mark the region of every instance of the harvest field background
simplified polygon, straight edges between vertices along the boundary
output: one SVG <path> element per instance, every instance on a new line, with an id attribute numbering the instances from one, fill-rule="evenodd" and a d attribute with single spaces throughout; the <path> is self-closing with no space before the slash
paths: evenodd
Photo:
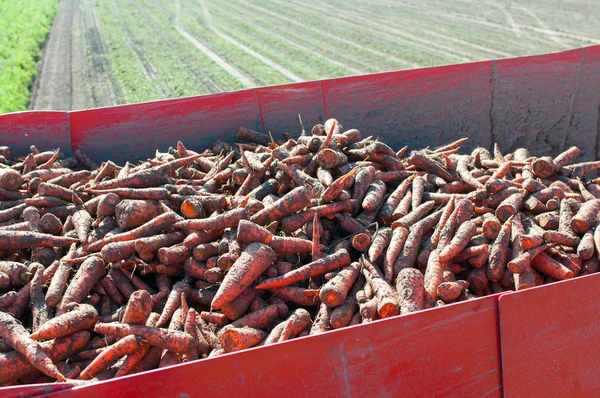
<path id="1" fill-rule="evenodd" d="M 566 1 L 562 0 L 479 1 L 473 0 L 379 0 L 375 1 L 345 0 L 318 1 L 312 0 L 60 0 L 55 20 L 43 51 L 37 80 L 21 82 L 21 94 L 31 88 L 29 108 L 65 110 L 88 108 L 241 89 L 251 87 L 324 78 L 551 52 L 600 43 L 600 8 L 595 0 Z M 8 96 L 1 95 L 1 112 L 21 110 L 28 106 L 25 101 L 5 103 Z M 1 89 L 8 90 L 3 79 Z"/>

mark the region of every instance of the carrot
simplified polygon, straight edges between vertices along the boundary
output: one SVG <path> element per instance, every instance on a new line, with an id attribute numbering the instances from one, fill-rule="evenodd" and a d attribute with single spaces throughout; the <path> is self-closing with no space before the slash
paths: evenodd
<path id="1" fill-rule="evenodd" d="M 18 295 L 18 293 L 14 291 L 10 291 L 0 296 L 0 308 L 4 308 L 9 306 L 13 304 L 16 300 Z"/>
<path id="2" fill-rule="evenodd" d="M 423 304 L 424 296 L 424 278 L 420 271 L 413 268 L 406 268 L 401 270 L 396 280 L 396 288 L 399 299 L 400 314 L 402 315 L 418 311 L 424 308 Z"/>
<path id="3" fill-rule="evenodd" d="M 358 279 L 354 284 L 348 293 L 343 303 L 332 310 L 330 317 L 330 323 L 333 329 L 338 329 L 349 325 L 354 315 L 358 313 L 358 304 L 356 298 L 358 292 L 364 284 L 364 280 Z"/>
<path id="4" fill-rule="evenodd" d="M 31 338 L 35 340 L 49 340 L 70 335 L 78 331 L 92 328 L 97 322 L 98 318 L 98 314 L 96 310 L 93 306 L 86 304 L 73 304 L 69 311 L 48 321 L 39 327 L 35 332 L 31 334 Z"/>
<path id="5" fill-rule="evenodd" d="M 90 257 L 82 263 L 66 290 L 60 302 L 57 307 L 57 315 L 62 314 L 66 305 L 70 303 L 78 303 L 82 302 L 92 289 L 95 284 L 103 277 L 105 269 L 104 268 L 104 263 L 99 257 Z"/>
<path id="6" fill-rule="evenodd" d="M 405 195 L 408 189 L 411 185 L 413 176 L 406 179 L 400 184 L 398 186 L 387 199 L 378 214 L 377 218 L 379 222 L 385 225 L 390 225 L 392 221 L 392 216 L 394 212 L 398 206 Z"/>
<path id="7" fill-rule="evenodd" d="M 369 211 L 373 211 L 381 206 L 383 201 L 386 190 L 386 186 L 384 182 L 380 180 L 374 180 L 368 188 L 364 198 L 362 202 L 362 206 L 365 210 Z"/>
<path id="8" fill-rule="evenodd" d="M 367 233 L 358 233 L 352 237 L 352 245 L 354 249 L 360 252 L 364 252 L 367 250 L 371 243 L 371 238 L 369 234 Z"/>
<path id="9" fill-rule="evenodd" d="M 86 331 L 81 331 L 71 335 L 46 342 L 40 343 L 41 349 L 53 362 L 57 363 L 66 359 L 75 353 L 80 351 L 88 342 L 90 338 L 90 333 Z M 21 378 L 36 371 L 35 367 L 29 363 L 25 356 L 21 355 L 18 351 L 12 351 L 4 354 L 0 354 L 0 383 L 6 383 L 7 381 L 16 380 Z"/>
<path id="10" fill-rule="evenodd" d="M 487 271 L 488 279 L 492 282 L 497 282 L 501 280 L 507 263 L 508 245 L 510 238 L 510 230 L 513 217 L 512 215 L 503 225 L 498 235 L 491 248 L 490 253 Z"/>
<path id="11" fill-rule="evenodd" d="M 126 355 L 129 355 L 141 349 L 143 344 L 141 338 L 137 336 L 128 336 L 123 338 L 101 352 L 79 375 L 79 379 L 84 380 L 89 380 L 115 363 L 122 357 Z"/>
<path id="12" fill-rule="evenodd" d="M 174 284 L 160 317 L 156 324 L 159 327 L 164 325 L 173 315 L 175 311 L 179 306 L 181 302 L 181 296 L 183 295 L 187 296 L 190 292 L 190 288 L 189 284 L 184 281 L 180 281 Z"/>
<path id="13" fill-rule="evenodd" d="M 519 211 L 524 195 L 523 193 L 517 193 L 510 196 L 499 204 L 496 210 L 495 214 L 499 221 L 503 223 L 510 217 L 515 215 Z"/>
<path id="14" fill-rule="evenodd" d="M 23 356 L 31 365 L 45 374 L 60 381 L 66 381 L 65 377 L 61 374 L 53 363 L 52 359 L 47 356 L 40 345 L 40 344 L 31 339 L 27 331 L 17 320 L 7 313 L 0 312 L 0 336 L 12 347 Z"/>
<path id="15" fill-rule="evenodd" d="M 403 247 L 402 253 L 397 256 L 393 264 L 393 275 L 391 279 L 395 278 L 401 269 L 411 267 L 413 266 L 416 260 L 421 242 L 424 232 L 423 224 L 417 223 L 416 222 L 410 230 Z"/>
<path id="16" fill-rule="evenodd" d="M 132 324 L 137 324 L 141 325 L 146 323 L 152 311 L 152 304 L 150 294 L 144 290 L 136 290 L 130 297 L 124 312 L 122 320 L 123 323 Z"/>
<path id="17" fill-rule="evenodd" d="M 171 351 L 182 354 L 186 353 L 192 343 L 192 337 L 186 333 L 179 331 L 169 330 L 157 327 L 153 327 L 142 325 L 130 325 L 122 323 L 114 322 L 112 323 L 97 323 L 94 328 L 95 332 L 110 336 L 125 337 L 131 335 L 136 335 L 146 340 L 149 344 Z"/>
<path id="18" fill-rule="evenodd" d="M 225 277 L 219 288 L 211 305 L 211 309 L 219 309 L 224 305 L 231 302 L 241 293 L 263 272 L 274 262 L 275 255 L 272 249 L 261 243 L 256 242 L 249 245 L 242 253 L 240 257 L 233 265 Z"/>
<path id="19" fill-rule="evenodd" d="M 207 230 L 211 229 L 220 230 L 237 226 L 240 220 L 248 218 L 248 211 L 244 208 L 237 208 L 239 209 L 234 209 L 220 215 L 215 216 L 203 219 L 197 219 L 181 221 L 174 224 L 173 227 L 180 229 Z"/>
<path id="20" fill-rule="evenodd" d="M 402 227 L 409 228 L 416 223 L 425 217 L 435 206 L 435 201 L 428 201 L 415 208 L 409 213 L 397 220 L 392 223 L 392 228 Z"/>
<path id="21" fill-rule="evenodd" d="M 220 339 L 221 345 L 226 352 L 232 352 L 237 351 L 255 346 L 267 337 L 267 333 L 261 330 L 252 328 L 246 326 L 241 328 L 231 328 L 224 331 L 223 332 Z"/>
<path id="22" fill-rule="evenodd" d="M 0 250 L 15 249 L 24 249 L 38 247 L 52 247 L 67 246 L 78 241 L 78 239 L 69 237 L 56 236 L 34 232 L 26 231 L 11 231 L 5 230 L 0 236 Z"/>
<path id="23" fill-rule="evenodd" d="M 365 195 L 371 184 L 373 180 L 373 176 L 375 171 L 373 167 L 366 167 L 359 170 L 356 174 L 354 181 L 353 189 L 352 194 L 352 199 L 356 200 L 361 203 L 363 202 Z"/>
<path id="24" fill-rule="evenodd" d="M 446 303 L 452 302 L 458 299 L 463 291 L 469 286 L 469 282 L 462 280 L 454 282 L 444 282 L 440 284 L 437 288 L 437 295 L 440 299 Z"/>
<path id="25" fill-rule="evenodd" d="M 574 276 L 573 271 L 563 265 L 545 253 L 541 251 L 536 257 L 532 259 L 531 263 L 531 267 L 542 273 L 551 277 L 557 280 L 563 280 L 572 278 Z"/>
<path id="26" fill-rule="evenodd" d="M 465 249 L 471 239 L 476 233 L 476 226 L 474 221 L 467 221 L 458 228 L 455 234 L 450 243 L 443 248 L 439 254 L 439 261 L 444 262 L 448 262 L 458 255 L 463 249 Z"/>
<path id="27" fill-rule="evenodd" d="M 322 304 L 319 311 L 316 316 L 312 326 L 309 334 L 312 335 L 323 333 L 331 329 L 330 318 L 331 312 L 332 310 L 326 306 L 327 305 Z"/>
<path id="28" fill-rule="evenodd" d="M 220 327 L 224 326 L 228 323 L 228 319 L 224 314 L 216 312 L 211 312 L 203 311 L 200 313 L 200 317 L 206 322 L 214 324 Z"/>
<path id="29" fill-rule="evenodd" d="M 291 339 L 297 337 L 303 330 L 307 329 L 311 322 L 311 317 L 309 313 L 305 309 L 301 309 L 301 308 L 294 311 L 284 323 L 285 325 L 281 333 L 281 335 L 278 341 L 283 341 Z"/>
<path id="30" fill-rule="evenodd" d="M 597 257 L 593 257 L 588 260 L 584 261 L 582 265 L 580 275 L 587 275 L 599 272 L 600 270 L 600 262 Z"/>
<path id="31" fill-rule="evenodd" d="M 347 251 L 342 249 L 321 259 L 305 265 L 298 268 L 278 277 L 264 280 L 255 287 L 258 289 L 268 289 L 286 286 L 324 274 L 337 268 L 344 267 L 350 264 L 350 257 Z"/>
<path id="32" fill-rule="evenodd" d="M 331 308 L 337 307 L 343 304 L 349 292 L 360 274 L 360 268 L 359 263 L 354 262 L 342 270 L 333 278 L 326 283 L 320 290 L 319 295 L 321 302 Z"/>
<path id="33" fill-rule="evenodd" d="M 119 233 L 109 236 L 107 236 L 89 245 L 87 249 L 88 252 L 95 252 L 102 249 L 107 244 L 113 242 L 131 240 L 155 235 L 172 226 L 177 222 L 179 216 L 173 212 L 165 212 L 159 216 L 136 228 L 126 232 Z"/>
<path id="34" fill-rule="evenodd" d="M 299 305 L 306 306 L 316 306 L 321 304 L 319 297 L 319 289 L 306 289 L 298 287 L 287 286 L 279 288 L 274 288 L 268 289 L 275 295 L 281 297 L 284 301 L 288 302 L 292 302 Z"/>
<path id="35" fill-rule="evenodd" d="M 21 187 L 22 183 L 22 179 L 20 174 L 16 171 L 9 169 L 0 169 L 0 187 L 8 190 L 15 191 Z"/>
<path id="36" fill-rule="evenodd" d="M 583 204 L 580 209 L 577 213 L 571 220 L 571 228 L 575 233 L 582 234 L 589 230 L 596 223 L 600 209 L 600 199 L 594 199 Z"/>
<path id="37" fill-rule="evenodd" d="M 423 152 L 413 151 L 409 159 L 410 163 L 423 170 L 436 175 L 442 178 L 447 181 L 452 181 L 453 179 L 451 174 L 440 164 L 434 160 L 430 158 Z"/>
<path id="38" fill-rule="evenodd" d="M 7 276 L 10 280 L 10 284 L 14 286 L 18 286 L 26 284 L 29 280 L 30 274 L 29 276 L 28 267 L 24 264 L 13 261 L 0 261 L 0 271 Z"/>
<path id="39" fill-rule="evenodd" d="M 32 316 L 32 325 L 31 327 L 32 331 L 36 331 L 39 327 L 50 319 L 51 315 L 50 311 L 45 302 L 44 295 L 42 288 L 42 283 L 44 268 L 41 264 L 32 263 L 32 270 L 34 270 L 34 275 L 30 283 L 30 305 Z"/>
<path id="40" fill-rule="evenodd" d="M 363 255 L 361 258 L 361 263 L 363 267 L 363 273 L 373 288 L 376 297 L 378 301 L 377 310 L 378 315 L 382 318 L 394 316 L 399 314 L 398 297 L 396 293 L 390 285 L 384 279 L 380 271 L 372 264 L 367 261 Z"/>
<path id="41" fill-rule="evenodd" d="M 237 328 L 245 326 L 261 329 L 265 328 L 276 319 L 279 317 L 285 317 L 288 312 L 288 308 L 286 304 L 282 302 L 278 302 L 255 310 L 243 317 L 238 319 L 226 327 L 235 327 Z M 251 306 L 249 310 L 253 310 Z"/>
<path id="42" fill-rule="evenodd" d="M 577 254 L 582 260 L 586 261 L 593 257 L 595 251 L 594 242 L 594 233 L 590 230 L 583 235 L 580 243 L 577 248 Z"/>

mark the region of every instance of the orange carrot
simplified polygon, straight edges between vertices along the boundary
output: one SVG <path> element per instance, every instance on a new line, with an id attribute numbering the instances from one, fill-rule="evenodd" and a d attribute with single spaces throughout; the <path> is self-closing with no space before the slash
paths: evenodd
<path id="1" fill-rule="evenodd" d="M 323 333 L 328 331 L 332 329 L 330 321 L 330 317 L 332 310 L 324 304 L 321 304 L 319 311 L 316 316 L 312 326 L 309 334 L 312 335 Z"/>
<path id="2" fill-rule="evenodd" d="M 236 227 L 240 220 L 248 218 L 248 211 L 244 208 L 237 208 L 239 209 L 234 209 L 220 215 L 215 216 L 203 219 L 196 219 L 181 221 L 174 224 L 172 227 L 182 229 L 205 230 L 213 229 L 216 230 L 221 230 L 227 228 Z"/>
<path id="3" fill-rule="evenodd" d="M 27 331 L 17 320 L 7 313 L 0 312 L 0 335 L 8 344 L 25 357 L 27 361 L 37 369 L 47 375 L 60 381 L 66 381 L 65 377 L 58 371 L 51 358 L 46 355 L 39 343 L 31 339 Z"/>
<path id="4" fill-rule="evenodd" d="M 35 332 L 31 334 L 31 338 L 35 340 L 49 340 L 70 335 L 78 331 L 92 328 L 96 323 L 98 319 L 98 314 L 96 310 L 93 306 L 86 304 L 74 304 L 70 311 L 48 321 L 39 327 Z"/>
<path id="5" fill-rule="evenodd" d="M 405 241 L 402 253 L 397 256 L 393 264 L 393 275 L 392 280 L 399 273 L 401 269 L 411 267 L 413 266 L 416 260 L 421 242 L 424 232 L 423 224 L 419 223 L 415 223 L 411 229 Z"/>
<path id="6" fill-rule="evenodd" d="M 572 218 L 571 223 L 571 227 L 573 231 L 579 234 L 582 234 L 591 229 L 593 225 L 597 222 L 598 214 L 600 211 L 600 199 L 594 199 L 583 204 L 577 214 Z"/>
<path id="7" fill-rule="evenodd" d="M 262 273 L 272 264 L 275 258 L 275 254 L 271 248 L 261 243 L 256 242 L 249 245 L 239 258 L 233 265 L 225 277 L 218 290 L 211 304 L 211 309 L 219 309 L 224 305 L 229 303 L 242 292 Z"/>
<path id="8" fill-rule="evenodd" d="M 182 354 L 186 353 L 192 343 L 192 337 L 186 333 L 178 331 L 170 330 L 157 327 L 153 327 L 142 325 L 131 325 L 116 322 L 112 323 L 97 323 L 94 328 L 95 332 L 110 336 L 125 337 L 131 335 L 136 335 L 146 340 L 149 344 L 171 351 Z"/>
<path id="9" fill-rule="evenodd" d="M 225 352 L 232 352 L 237 351 L 255 346 L 267 337 L 267 333 L 261 330 L 245 326 L 241 328 L 230 328 L 223 331 L 220 341 Z"/>
<path id="10" fill-rule="evenodd" d="M 97 257 L 90 257 L 82 263 L 66 290 L 60 302 L 57 307 L 57 315 L 62 314 L 66 305 L 70 303 L 78 303 L 82 302 L 92 289 L 95 284 L 98 283 L 103 276 L 105 270 L 103 261 Z"/>
<path id="11" fill-rule="evenodd" d="M 326 283 L 320 290 L 319 296 L 321 301 L 322 302 L 329 307 L 333 308 L 342 305 L 345 300 L 348 293 L 354 284 L 360 273 L 360 268 L 359 263 L 354 262 L 342 270 L 333 278 Z"/>
<path id="12" fill-rule="evenodd" d="M 127 336 L 102 351 L 79 375 L 79 379 L 84 380 L 89 380 L 115 363 L 122 357 L 126 355 L 129 355 L 141 349 L 143 344 L 141 338 L 137 336 Z"/>
<path id="13" fill-rule="evenodd" d="M 316 306 L 321 304 L 319 297 L 319 289 L 306 289 L 299 287 L 289 286 L 285 286 L 287 287 L 273 288 L 269 289 L 273 294 L 282 298 L 287 302 L 292 302 L 299 305 L 306 306 Z"/>
<path id="14" fill-rule="evenodd" d="M 262 281 L 255 287 L 258 289 L 268 289 L 287 286 L 320 275 L 324 274 L 337 268 L 344 267 L 350 264 L 350 257 L 347 251 L 342 249 L 330 255 L 318 260 L 300 267 L 285 274 L 280 276 Z"/>
<path id="15" fill-rule="evenodd" d="M 28 282 L 30 277 L 28 267 L 24 264 L 18 262 L 12 261 L 0 261 L 0 271 L 7 276 L 10 280 L 10 284 L 17 286 L 23 285 Z"/>
<path id="16" fill-rule="evenodd" d="M 249 287 L 241 293 L 232 301 L 221 308 L 221 312 L 230 320 L 233 321 L 240 318 L 248 309 L 255 297 L 255 290 L 253 287 Z"/>
<path id="17" fill-rule="evenodd" d="M 358 279 L 354 284 L 346 296 L 344 302 L 333 310 L 330 315 L 330 324 L 335 330 L 349 325 L 354 315 L 358 313 L 358 304 L 356 298 L 358 292 L 364 284 L 364 280 Z"/>
<path id="18" fill-rule="evenodd" d="M 459 280 L 454 282 L 442 282 L 437 288 L 437 295 L 440 299 L 446 303 L 448 303 L 458 299 L 464 289 L 468 288 L 469 282 L 463 280 Z"/>
<path id="19" fill-rule="evenodd" d="M 399 314 L 398 297 L 394 290 L 384 279 L 380 271 L 372 264 L 367 261 L 363 255 L 361 258 L 361 263 L 363 266 L 363 273 L 371 285 L 378 300 L 377 311 L 378 315 L 382 318 L 392 317 Z"/>
<path id="20" fill-rule="evenodd" d="M 183 295 L 187 296 L 190 292 L 190 286 L 184 281 L 180 281 L 174 284 L 160 317 L 156 324 L 159 327 L 165 325 L 168 320 L 172 317 L 175 311 L 179 306 L 181 302 L 181 296 Z"/>
<path id="21" fill-rule="evenodd" d="M 277 303 L 260 308 L 251 312 L 245 316 L 231 323 L 231 325 L 226 327 L 235 327 L 237 328 L 245 326 L 261 329 L 267 328 L 269 324 L 279 317 L 285 317 L 288 312 L 288 308 L 284 302 Z"/>
<path id="22" fill-rule="evenodd" d="M 145 325 L 152 311 L 152 304 L 150 294 L 144 290 L 136 290 L 130 297 L 124 312 L 122 320 L 123 323 Z"/>
<path id="23" fill-rule="evenodd" d="M 423 299 L 424 301 L 424 278 L 419 270 L 412 268 L 406 268 L 401 270 L 396 279 L 396 289 L 399 299 L 400 313 L 402 315 L 418 311 L 424 308 Z"/>
<path id="24" fill-rule="evenodd" d="M 465 249 L 471 239 L 476 233 L 476 226 L 474 221 L 467 221 L 458 228 L 455 234 L 450 243 L 443 248 L 439 254 L 439 261 L 444 262 L 448 262 L 456 256 L 464 249 Z"/>
<path id="25" fill-rule="evenodd" d="M 67 246 L 78 241 L 78 239 L 69 237 L 57 236 L 27 231 L 11 231 L 5 230 L 0 236 L 0 250 L 15 249 L 22 249 L 38 247 L 50 247 Z"/>

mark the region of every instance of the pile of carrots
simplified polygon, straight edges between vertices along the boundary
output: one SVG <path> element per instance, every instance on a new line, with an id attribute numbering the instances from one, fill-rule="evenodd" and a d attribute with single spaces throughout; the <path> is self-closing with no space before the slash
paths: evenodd
<path id="1" fill-rule="evenodd" d="M 277 142 L 267 135 L 240 127 L 239 144 L 215 143 L 212 149 L 197 153 L 181 144 L 138 164 L 119 166 L 109 160 L 99 165 L 79 151 L 67 158 L 59 150 L 42 152 L 33 147 L 26 157 L 12 157 L 8 146 L 0 149 L 0 386 L 58 381 L 84 384 L 269 344 L 511 290 L 519 290 L 600 271 L 600 181 L 593 178 L 600 162 L 574 163 L 580 151 L 574 146 L 555 158 L 530 156 L 526 148 L 503 154 L 496 145 L 492 152 L 480 147 L 467 154 L 458 154 L 466 138 L 435 149 L 397 150 L 372 137 L 363 137 L 357 129 L 344 130 L 337 120 L 332 118 L 295 138 Z"/>

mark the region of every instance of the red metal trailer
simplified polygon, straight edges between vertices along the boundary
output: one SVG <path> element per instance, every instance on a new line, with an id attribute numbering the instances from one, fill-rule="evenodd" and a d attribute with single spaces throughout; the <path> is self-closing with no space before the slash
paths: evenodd
<path id="1" fill-rule="evenodd" d="M 230 140 L 239 125 L 275 134 L 299 131 L 298 113 L 307 127 L 334 116 L 343 124 L 357 128 L 366 135 L 376 135 L 394 145 L 433 146 L 469 135 L 469 147 L 489 146 L 497 141 L 504 152 L 525 145 L 534 154 L 557 154 L 573 144 L 581 147 L 583 160 L 600 159 L 600 45 L 560 53 L 332 79 L 187 98 L 71 112 L 25 112 L 0 116 L 0 140 L 23 154 L 32 142 L 41 149 L 62 148 L 67 152 L 80 148 L 96 160 L 141 159 L 179 139 L 192 147 L 209 146 L 215 139 Z M 57 385 L 12 387 L 0 390 L 1 396 L 32 396 L 49 393 L 48 397 L 137 396 L 145 394 L 182 397 L 237 394 L 271 396 L 293 395 L 344 396 L 593 396 L 600 392 L 600 330 L 594 321 L 600 305 L 595 298 L 600 276 L 596 274 L 515 293 L 501 294 L 254 349 L 80 387 L 50 393 Z"/>

